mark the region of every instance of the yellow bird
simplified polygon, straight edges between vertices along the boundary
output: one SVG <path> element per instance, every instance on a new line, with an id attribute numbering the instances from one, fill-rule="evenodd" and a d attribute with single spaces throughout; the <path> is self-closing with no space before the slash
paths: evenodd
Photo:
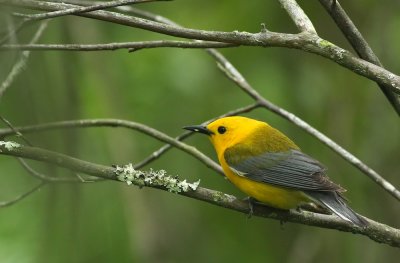
<path id="1" fill-rule="evenodd" d="M 220 163 L 227 178 L 244 193 L 260 202 L 272 207 L 288 210 L 306 203 L 313 203 L 325 207 L 343 219 L 361 227 L 368 225 L 366 221 L 355 213 L 346 203 L 341 193 L 346 190 L 332 182 L 325 174 L 326 169 L 316 160 L 301 152 L 299 147 L 295 143 L 282 133 L 266 123 L 252 119 L 238 116 L 220 118 L 206 126 L 196 125 L 183 128 L 208 135 L 216 151 Z"/>

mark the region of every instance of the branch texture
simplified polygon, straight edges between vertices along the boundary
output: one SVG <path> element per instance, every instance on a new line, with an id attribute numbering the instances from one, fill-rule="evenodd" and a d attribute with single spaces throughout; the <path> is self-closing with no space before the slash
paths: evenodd
<path id="1" fill-rule="evenodd" d="M 231 32 L 196 30 L 159 23 L 144 19 L 128 16 L 113 12 L 105 11 L 93 11 L 85 13 L 78 13 L 77 15 L 105 21 L 127 26 L 134 27 L 167 35 L 191 39 L 220 42 L 250 46 L 275 47 L 285 47 L 298 49 L 320 55 L 333 61 L 349 69 L 358 74 L 380 83 L 390 86 L 393 92 L 400 93 L 400 77 L 385 69 L 359 58 L 355 57 L 349 52 L 321 38 L 316 35 L 305 32 L 298 34 L 289 34 L 270 32 L 252 33 L 235 31 Z M 7 0 L 1 4 L 19 7 L 49 11 L 56 11 L 69 9 L 79 7 L 79 6 L 61 3 L 42 2 L 31 0 Z"/>
<path id="2" fill-rule="evenodd" d="M 18 60 L 14 65 L 4 81 L 1 83 L 0 88 L 0 101 L 2 97 L 2 96 L 11 85 L 14 80 L 19 73 L 22 72 L 28 60 L 30 55 L 30 51 L 25 51 L 23 52 L 22 52 Z M 43 23 L 39 25 L 39 27 L 37 31 L 31 40 L 30 44 L 33 44 L 38 41 L 38 40 L 47 26 L 47 22 L 43 22 Z"/>
<path id="3" fill-rule="evenodd" d="M 13 50 L 48 51 L 52 50 L 73 51 L 105 51 L 107 50 L 112 51 L 120 49 L 129 49 L 130 52 L 139 50 L 140 49 L 145 49 L 165 47 L 184 48 L 199 49 L 210 48 L 222 48 L 235 47 L 240 46 L 236 44 L 216 42 L 208 42 L 210 41 L 202 42 L 179 41 L 165 40 L 159 40 L 157 41 L 151 41 L 129 42 L 108 43 L 104 44 L 12 44 L 0 46 L 0 50 Z"/>
<path id="4" fill-rule="evenodd" d="M 400 230 L 371 220 L 364 217 L 369 224 L 366 228 L 361 228 L 341 220 L 335 216 L 329 215 L 319 214 L 303 211 L 299 212 L 278 210 L 264 206 L 256 205 L 254 208 L 254 215 L 284 221 L 320 227 L 340 230 L 341 231 L 364 235 L 377 242 L 386 244 L 400 248 Z M 73 170 L 74 171 L 94 176 L 112 180 L 117 180 L 116 172 L 115 168 L 92 163 L 75 158 L 62 154 L 34 147 L 27 147 L 12 143 L 3 142 L 0 146 L 0 154 L 26 158 L 53 164 L 57 166 Z M 243 213 L 248 214 L 249 210 L 248 202 L 242 201 L 235 197 L 224 193 L 212 190 L 206 188 L 198 187 L 195 191 L 181 192 L 179 194 L 233 210 Z M 154 187 L 150 182 L 146 186 L 163 190 L 169 190 L 159 186 Z"/>
<path id="5" fill-rule="evenodd" d="M 307 32 L 315 34 L 317 34 L 317 33 L 311 21 L 298 4 L 295 0 L 279 0 L 282 6 L 287 12 L 297 27 L 301 32 Z"/>
<path id="6" fill-rule="evenodd" d="M 353 48 L 361 58 L 366 60 L 376 65 L 383 66 L 375 54 L 362 35 L 345 11 L 341 6 L 337 0 L 332 5 L 332 0 L 319 0 L 323 6 L 331 16 L 337 25 L 349 42 Z M 400 97 L 392 92 L 391 87 L 378 83 L 377 83 L 382 91 L 385 95 L 396 111 L 400 117 Z"/>
<path id="7" fill-rule="evenodd" d="M 167 0 L 116 0 L 118 1 L 113 1 L 105 2 L 83 7 L 82 6 L 78 6 L 67 9 L 62 10 L 54 11 L 47 13 L 33 15 L 29 15 L 25 16 L 26 20 L 35 21 L 70 15 L 88 12 L 110 8 L 119 6 L 130 5 L 139 3 L 159 1 L 169 1 Z"/>

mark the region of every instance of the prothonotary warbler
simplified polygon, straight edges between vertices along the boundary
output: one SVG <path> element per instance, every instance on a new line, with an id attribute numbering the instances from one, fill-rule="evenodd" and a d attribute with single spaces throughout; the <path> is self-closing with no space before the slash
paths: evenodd
<path id="1" fill-rule="evenodd" d="M 238 116 L 220 118 L 206 126 L 196 125 L 183 128 L 208 135 L 216 151 L 220 163 L 227 178 L 244 193 L 260 202 L 275 208 L 288 210 L 306 203 L 312 203 L 326 208 L 345 220 L 359 226 L 366 226 L 367 222 L 353 211 L 346 203 L 342 194 L 346 190 L 334 183 L 327 177 L 325 168 L 318 161 L 303 153 L 295 143 L 282 133 L 266 123 L 252 119 Z"/>

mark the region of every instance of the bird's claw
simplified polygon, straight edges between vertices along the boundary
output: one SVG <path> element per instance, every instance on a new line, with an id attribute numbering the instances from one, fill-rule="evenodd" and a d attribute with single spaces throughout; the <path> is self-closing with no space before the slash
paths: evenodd
<path id="1" fill-rule="evenodd" d="M 247 214 L 247 218 L 249 219 L 253 216 L 254 212 L 254 203 L 257 203 L 257 200 L 251 197 L 247 197 L 243 199 L 243 201 L 247 201 L 249 206 L 249 213 Z"/>

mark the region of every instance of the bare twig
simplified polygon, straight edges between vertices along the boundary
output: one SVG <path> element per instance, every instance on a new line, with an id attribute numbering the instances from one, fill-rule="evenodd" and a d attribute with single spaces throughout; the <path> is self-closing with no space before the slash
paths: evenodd
<path id="1" fill-rule="evenodd" d="M 89 180 L 87 180 L 81 177 L 74 178 L 72 177 L 59 177 L 49 176 L 38 172 L 28 165 L 24 159 L 18 157 L 17 159 L 27 172 L 28 172 L 33 176 L 45 182 L 52 183 L 79 183 L 96 182 L 103 181 L 106 179 L 94 177 Z"/>
<path id="2" fill-rule="evenodd" d="M 38 178 L 42 181 L 52 183 L 71 183 L 84 182 L 88 182 L 87 180 L 85 181 L 80 177 L 76 178 L 63 178 L 51 177 L 36 171 L 21 158 L 17 158 L 17 159 L 25 170 L 34 177 Z M 1 116 L 0 117 L 0 118 L 10 129 L 16 136 L 22 138 L 25 143 L 30 146 L 33 146 L 27 138 L 11 124 L 8 120 Z M 99 178 L 95 178 L 93 182 L 102 180 Z"/>
<path id="3" fill-rule="evenodd" d="M 298 4 L 295 0 L 279 0 L 282 6 L 287 12 L 297 27 L 301 32 L 308 32 L 313 34 L 317 34 L 317 33 L 311 21 Z"/>
<path id="4" fill-rule="evenodd" d="M 129 14 L 141 17 L 150 19 L 150 20 L 162 23 L 176 26 L 180 26 L 180 25 L 169 19 L 160 15 L 155 14 L 150 12 L 139 9 L 132 6 L 118 6 L 114 8 L 114 9 L 125 12 L 129 13 Z M 100 1 L 71 0 L 67 0 L 69 1 L 64 1 L 65 3 L 77 5 L 81 5 L 88 6 L 90 5 L 104 3 Z"/>
<path id="5" fill-rule="evenodd" d="M 11 123 L 6 119 L 2 116 L 0 114 L 0 120 L 2 120 L 13 132 L 16 136 L 21 138 L 27 145 L 32 146 L 33 146 L 27 138 L 25 138 L 21 132 L 17 131 Z"/>
<path id="6" fill-rule="evenodd" d="M 352 21 L 345 11 L 341 6 L 337 0 L 334 0 L 335 4 L 331 4 L 333 0 L 319 0 L 320 2 L 331 16 L 339 28 L 345 36 L 354 49 L 360 57 L 370 62 L 379 66 L 383 66 L 382 65 L 378 57 L 374 53 L 369 45 Z M 389 86 L 377 83 L 382 91 L 385 95 L 396 111 L 400 117 L 400 99 L 398 95 L 394 94 Z"/>
<path id="7" fill-rule="evenodd" d="M 362 228 L 349 223 L 332 215 L 316 214 L 311 212 L 301 211 L 287 211 L 279 210 L 263 206 L 256 205 L 253 210 L 253 215 L 284 221 L 332 229 L 364 235 L 377 242 L 386 244 L 400 248 L 400 230 L 374 221 L 370 219 L 364 218 L 370 224 L 366 227 Z M 0 144 L 0 154 L 21 157 L 49 163 L 78 172 L 107 179 L 116 180 L 115 168 L 92 163 L 54 152 L 38 148 L 21 146 L 6 147 L 4 144 Z M 212 204 L 243 213 L 248 214 L 249 210 L 248 202 L 240 200 L 233 196 L 206 188 L 198 187 L 195 191 L 181 192 L 180 195 L 204 201 Z M 167 190 L 166 188 L 158 186 L 153 186 L 150 182 L 147 186 L 163 190 Z"/>
<path id="8" fill-rule="evenodd" d="M 28 191 L 22 194 L 21 194 L 13 199 L 8 201 L 4 201 L 0 202 L 0 207 L 5 207 L 10 206 L 22 200 L 38 190 L 46 184 L 45 182 L 44 182 L 39 183 L 39 184 Z"/>
<path id="9" fill-rule="evenodd" d="M 15 78 L 20 73 L 21 73 L 25 66 L 29 57 L 30 53 L 30 51 L 23 51 L 21 54 L 20 58 L 18 60 L 14 65 L 10 72 L 7 76 L 5 80 L 1 83 L 0 88 L 0 101 L 2 97 L 2 96 L 11 85 Z M 37 31 L 31 40 L 31 44 L 37 42 L 40 37 L 45 29 L 47 25 L 47 22 L 42 22 Z"/>
<path id="10" fill-rule="evenodd" d="M 27 15 L 25 17 L 28 22 L 32 21 L 36 21 L 58 17 L 69 15 L 71 15 L 88 12 L 110 8 L 119 6 L 130 5 L 134 4 L 147 2 L 164 1 L 171 1 L 169 0 L 118 0 L 114 1 L 104 2 L 88 6 L 79 6 L 67 9 L 50 12 L 41 14 Z"/>
<path id="11" fill-rule="evenodd" d="M 130 5 L 140 3 L 159 1 L 171 1 L 169 0 L 116 0 L 118 1 L 102 2 L 97 2 L 96 4 L 92 4 L 88 6 L 84 7 L 79 6 L 63 10 L 56 11 L 40 14 L 36 14 L 32 15 L 28 14 L 20 14 L 23 19 L 16 25 L 14 30 L 0 40 L 0 46 L 6 42 L 9 38 L 11 36 L 17 33 L 25 26 L 31 22 L 36 21 L 58 17 L 75 14 L 82 13 L 110 8 L 121 6 Z"/>
<path id="12" fill-rule="evenodd" d="M 318 0 L 322 5 L 331 16 L 337 25 L 359 56 L 375 64 L 380 64 L 378 57 L 374 53 L 369 45 L 355 25 L 339 3 L 338 0 L 335 0 L 335 4 L 332 4 L 333 0 Z"/>
<path id="13" fill-rule="evenodd" d="M 34 177 L 42 181 L 49 182 L 71 182 L 71 181 L 75 182 L 79 181 L 75 178 L 60 178 L 50 177 L 36 171 L 30 166 L 29 166 L 23 158 L 18 157 L 17 159 L 20 163 L 23 168 Z"/>
<path id="14" fill-rule="evenodd" d="M 159 40 L 157 41 L 151 41 L 129 42 L 110 43 L 102 44 L 12 44 L 0 46 L 0 51 L 5 50 L 19 50 L 42 51 L 56 50 L 71 51 L 103 51 L 108 50 L 112 51 L 120 49 L 129 49 L 130 52 L 136 51 L 140 49 L 144 49 L 164 47 L 185 48 L 198 48 L 202 49 L 207 48 L 219 48 L 236 47 L 239 45 L 230 43 L 212 42 L 197 42 L 185 41 L 163 40 Z"/>
<path id="15" fill-rule="evenodd" d="M 56 122 L 22 127 L 15 127 L 14 129 L 24 134 L 34 132 L 57 129 L 75 128 L 94 127 L 122 127 L 136 130 L 152 137 L 158 140 L 169 144 L 191 155 L 203 163 L 210 168 L 221 174 L 223 174 L 221 167 L 211 159 L 193 147 L 179 141 L 155 129 L 140 123 L 115 119 L 88 119 L 84 120 L 77 120 Z M 12 129 L 0 129 L 0 138 L 11 135 L 15 133 Z"/>
<path id="16" fill-rule="evenodd" d="M 393 92 L 400 93 L 400 77 L 385 69 L 364 60 L 356 57 L 349 52 L 313 34 L 304 33 L 296 34 L 289 34 L 270 32 L 253 33 L 243 32 L 228 32 L 197 30 L 179 27 L 171 25 L 163 24 L 135 17 L 126 16 L 118 13 L 100 10 L 84 13 L 78 13 L 77 15 L 101 20 L 127 26 L 139 28 L 168 35 L 192 39 L 230 43 L 252 46 L 272 47 L 270 46 L 293 48 L 317 54 L 329 59 L 349 69 L 358 74 L 380 83 L 390 86 Z M 19 7 L 52 11 L 59 11 L 78 7 L 77 6 L 63 3 L 40 2 L 33 0 L 15 0 L 11 1 L 7 0 L 3 4 Z"/>
<path id="17" fill-rule="evenodd" d="M 22 21 L 20 21 L 16 26 L 9 18 L 8 20 L 9 28 L 0 39 L 0 46 L 10 40 L 11 40 L 11 43 L 16 43 L 15 39 L 16 35 L 21 28 L 24 22 Z"/>

